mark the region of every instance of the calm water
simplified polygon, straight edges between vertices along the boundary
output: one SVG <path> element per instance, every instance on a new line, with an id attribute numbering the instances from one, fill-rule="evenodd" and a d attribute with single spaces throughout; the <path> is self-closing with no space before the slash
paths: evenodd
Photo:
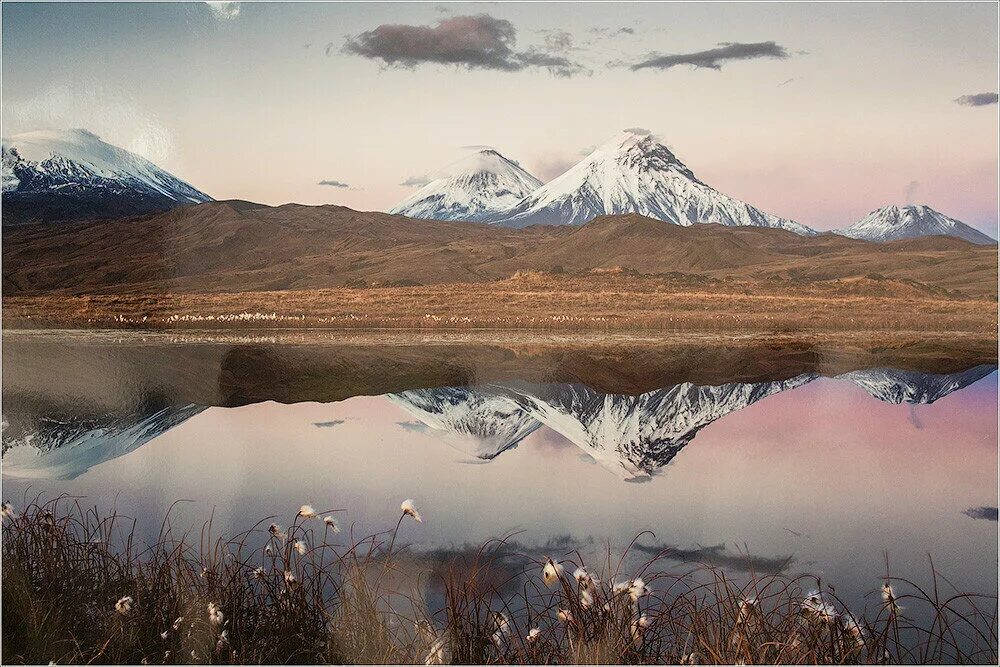
<path id="1" fill-rule="evenodd" d="M 144 531 L 155 531 L 171 502 L 188 498 L 176 517 L 197 525 L 213 511 L 217 528 L 234 533 L 273 513 L 290 516 L 301 503 L 344 510 L 340 519 L 361 535 L 393 526 L 402 498 L 415 498 L 425 522 L 406 526 L 404 537 L 415 553 L 457 549 L 514 531 L 520 548 L 559 555 L 575 548 L 587 555 L 622 547 L 643 530 L 639 554 L 671 546 L 678 561 L 714 563 L 737 572 L 747 569 L 746 553 L 760 570 L 816 574 L 837 585 L 838 594 L 859 606 L 878 585 L 887 552 L 895 574 L 926 580 L 928 555 L 960 590 L 995 592 L 997 584 L 997 512 L 968 510 L 997 507 L 997 368 L 988 364 L 946 374 L 866 368 L 829 377 L 812 372 L 762 381 L 699 385 L 673 382 L 639 394 L 601 393 L 584 382 L 536 382 L 514 378 L 456 387 L 427 386 L 387 362 L 385 373 L 400 378 L 393 393 L 352 389 L 343 401 L 281 403 L 264 400 L 234 407 L 193 403 L 179 386 L 199 384 L 198 362 L 175 373 L 182 383 L 152 391 L 121 349 L 143 358 L 142 343 L 124 342 L 102 361 L 104 372 L 120 377 L 114 392 L 86 361 L 96 353 L 50 338 L 51 350 L 70 349 L 66 359 L 46 368 L 40 359 L 60 359 L 59 352 L 24 348 L 5 349 L 4 422 L 3 494 L 18 504 L 26 496 L 68 493 L 136 515 Z M 301 380 L 305 397 L 317 379 L 307 372 Z"/>

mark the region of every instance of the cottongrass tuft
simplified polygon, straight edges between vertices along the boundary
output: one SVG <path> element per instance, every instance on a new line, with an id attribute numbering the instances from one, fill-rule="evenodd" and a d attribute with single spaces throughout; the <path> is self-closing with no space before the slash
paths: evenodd
<path id="1" fill-rule="evenodd" d="M 413 499 L 406 499 L 401 503 L 400 508 L 404 516 L 407 515 L 412 517 L 417 522 L 422 522 L 422 518 L 418 510 L 417 510 Z"/>
<path id="2" fill-rule="evenodd" d="M 533 643 L 538 640 L 541 634 L 541 630 L 536 627 L 530 629 L 526 636 L 526 641 L 529 643 Z"/>
<path id="3" fill-rule="evenodd" d="M 881 588 L 881 592 L 884 605 L 893 615 L 898 615 L 901 613 L 902 609 L 898 602 L 896 594 L 891 584 L 887 580 Z"/>
<path id="4" fill-rule="evenodd" d="M 542 578 L 545 585 L 550 588 L 558 582 L 562 576 L 564 571 L 564 567 L 559 562 L 547 557 L 543 567 Z"/>
<path id="5" fill-rule="evenodd" d="M 334 517 L 330 515 L 326 515 L 323 520 L 324 522 L 330 529 L 335 534 L 340 532 L 340 529 Z"/>
<path id="6" fill-rule="evenodd" d="M 134 601 L 132 597 L 128 596 L 124 596 L 117 601 L 114 606 L 116 612 L 121 615 L 128 615 L 132 610 Z"/>
<path id="7" fill-rule="evenodd" d="M 285 541 L 286 537 L 280 525 L 276 523 L 271 523 L 268 529 L 269 533 L 276 539 L 280 541 Z"/>
<path id="8" fill-rule="evenodd" d="M 209 621 L 212 626 L 218 627 L 224 624 L 224 614 L 216 603 L 210 601 L 207 606 L 208 618 Z"/>
<path id="9" fill-rule="evenodd" d="M 650 590 L 643 579 L 641 577 L 637 577 L 630 582 L 628 588 L 628 594 L 634 604 L 641 598 L 650 594 Z"/>
<path id="10" fill-rule="evenodd" d="M 493 612 L 493 622 L 495 629 L 491 637 L 493 643 L 499 647 L 505 642 L 510 633 L 510 623 L 508 618 L 503 612 Z"/>
<path id="11" fill-rule="evenodd" d="M 839 614 L 835 606 L 824 598 L 823 594 L 817 590 L 808 593 L 800 604 L 800 608 L 804 616 L 808 619 L 825 624 L 832 624 L 838 619 Z"/>
<path id="12" fill-rule="evenodd" d="M 300 507 L 297 516 L 307 519 L 316 518 L 318 515 L 312 506 L 308 504 L 305 504 Z"/>
<path id="13" fill-rule="evenodd" d="M 0 507 L 0 513 L 3 519 L 10 519 L 12 520 L 17 519 L 17 515 L 12 504 L 10 502 L 4 501 Z"/>

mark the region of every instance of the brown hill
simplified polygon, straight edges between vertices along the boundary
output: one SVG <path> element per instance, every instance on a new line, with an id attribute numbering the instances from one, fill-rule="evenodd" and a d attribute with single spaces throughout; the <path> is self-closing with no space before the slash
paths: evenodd
<path id="1" fill-rule="evenodd" d="M 604 216 L 578 228 L 535 226 L 518 230 L 468 223 L 418 220 L 374 212 L 359 212 L 344 207 L 289 205 L 272 207 L 240 201 L 213 202 L 129 220 L 4 228 L 3 246 L 4 295 L 255 291 L 477 282 L 506 278 L 522 270 L 575 273 L 615 268 L 649 274 L 680 274 L 716 279 L 810 282 L 867 278 L 915 283 L 919 289 L 995 299 L 997 275 L 997 248 L 942 237 L 878 244 L 827 234 L 807 238 L 784 230 L 711 225 L 675 226 L 638 215 Z"/>

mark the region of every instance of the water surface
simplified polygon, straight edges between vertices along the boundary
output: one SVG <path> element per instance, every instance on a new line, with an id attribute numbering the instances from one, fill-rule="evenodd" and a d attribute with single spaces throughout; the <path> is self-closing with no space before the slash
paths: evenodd
<path id="1" fill-rule="evenodd" d="M 419 352 L 389 353 L 360 346 L 370 367 L 358 370 L 357 352 L 285 375 L 266 364 L 289 353 L 254 341 L 253 352 L 240 348 L 237 378 L 225 363 L 210 369 L 215 395 L 198 369 L 210 364 L 190 349 L 169 346 L 153 356 L 176 381 L 155 388 L 135 370 L 134 361 L 151 355 L 149 344 L 129 339 L 97 348 L 50 336 L 45 358 L 63 360 L 57 365 L 25 361 L 29 348 L 5 345 L 5 363 L 14 373 L 4 387 L 4 495 L 10 500 L 67 493 L 134 515 L 150 536 L 176 499 L 193 500 L 175 510 L 178 521 L 196 525 L 212 511 L 217 530 L 239 531 L 272 514 L 291 515 L 301 503 L 342 510 L 341 523 L 364 535 L 393 526 L 402 498 L 415 498 L 426 520 L 406 527 L 403 537 L 414 553 L 442 553 L 512 533 L 520 549 L 559 556 L 574 549 L 595 560 L 608 544 L 619 550 L 644 530 L 635 558 L 669 547 L 676 563 L 706 562 L 729 569 L 814 574 L 834 584 L 844 600 L 860 606 L 884 573 L 886 553 L 895 575 L 926 579 L 929 558 L 962 591 L 995 592 L 997 580 L 996 514 L 968 509 L 997 507 L 997 375 L 994 363 L 936 372 L 882 368 L 834 368 L 815 363 L 768 376 L 736 368 L 729 382 L 682 382 L 685 371 L 665 373 L 659 386 L 644 365 L 651 357 L 635 351 L 582 365 L 567 351 L 546 372 L 529 377 L 517 368 L 536 359 L 522 349 L 510 353 L 521 360 L 503 373 L 473 371 L 458 372 L 464 352 L 453 350 L 454 373 L 472 382 L 428 387 Z M 369 392 L 357 378 L 377 376 Z M 345 388 L 341 400 L 329 400 L 333 387 Z M 233 359 L 233 347 L 216 356 Z M 261 360 L 256 372 L 246 358 Z"/>

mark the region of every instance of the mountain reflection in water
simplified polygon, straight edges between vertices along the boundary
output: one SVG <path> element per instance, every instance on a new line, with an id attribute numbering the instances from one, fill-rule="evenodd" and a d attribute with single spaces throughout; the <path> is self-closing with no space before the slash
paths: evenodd
<path id="1" fill-rule="evenodd" d="M 601 393 L 583 384 L 496 383 L 483 386 L 415 389 L 385 395 L 387 400 L 404 409 L 448 445 L 471 457 L 488 461 L 513 448 L 543 424 L 562 436 L 606 469 L 632 482 L 647 479 L 667 464 L 709 424 L 775 394 L 800 387 L 820 377 L 811 372 L 785 380 L 705 386 L 683 383 L 636 395 Z M 72 479 L 101 463 L 126 454 L 202 412 L 208 406 L 143 399 L 129 409 L 86 415 L 77 411 L 61 414 L 58 402 L 5 400 L 3 420 L 3 474 L 10 477 Z M 979 380 L 996 370 L 995 365 L 980 365 L 958 373 L 934 374 L 888 369 L 857 370 L 838 375 L 835 379 L 855 383 L 876 399 L 887 403 L 930 404 Z M 339 422 L 316 424 L 332 426 Z"/>

